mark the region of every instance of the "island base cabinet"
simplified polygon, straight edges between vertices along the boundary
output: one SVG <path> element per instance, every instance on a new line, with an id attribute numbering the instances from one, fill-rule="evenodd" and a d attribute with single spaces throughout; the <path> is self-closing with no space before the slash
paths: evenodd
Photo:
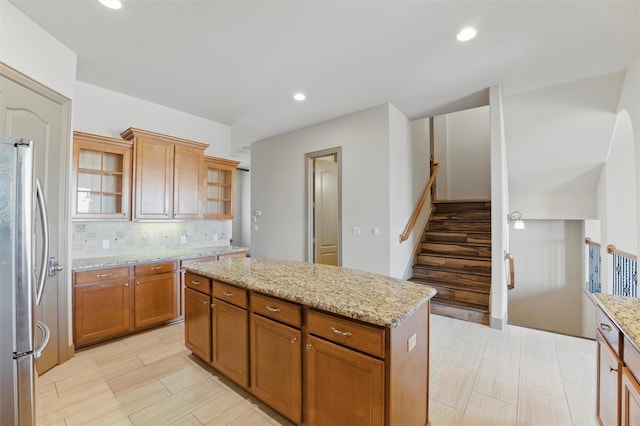
<path id="1" fill-rule="evenodd" d="M 125 280 L 79 286 L 74 288 L 74 342 L 77 348 L 112 337 L 127 333 L 132 330 L 131 315 L 131 300 L 129 280 Z"/>
<path id="2" fill-rule="evenodd" d="M 622 426 L 635 426 L 640 425 L 640 386 L 633 376 L 628 368 L 624 367 L 623 369 L 622 382 L 622 408 L 621 412 L 622 416 Z"/>
<path id="3" fill-rule="evenodd" d="M 287 326 L 252 313 L 250 318 L 251 336 L 251 392 L 260 399 L 277 411 L 297 424 L 301 422 L 302 387 L 301 336 L 300 330 Z"/>
<path id="4" fill-rule="evenodd" d="M 249 382 L 248 366 L 249 362 L 248 341 L 248 314 L 246 310 L 216 299 L 214 299 L 212 322 L 213 340 L 213 355 L 212 366 L 243 387 L 248 388 Z"/>
<path id="5" fill-rule="evenodd" d="M 620 424 L 620 388 L 622 368 L 622 363 L 616 354 L 610 347 L 598 329 L 596 332 L 597 350 L 597 383 L 596 416 L 599 424 L 603 426 L 615 426 Z"/>
<path id="6" fill-rule="evenodd" d="M 178 299 L 177 282 L 174 271 L 172 272 L 138 278 L 136 278 L 135 293 L 135 328 L 141 328 L 148 327 L 175 319 L 178 315 Z"/>
<path id="7" fill-rule="evenodd" d="M 307 378 L 306 383 L 306 391 L 308 424 L 315 425 L 384 425 L 384 395 L 385 367 L 384 362 L 309 335 L 305 349 Z"/>
<path id="8" fill-rule="evenodd" d="M 185 291 L 185 346 L 189 349 L 196 355 L 207 362 L 211 362 L 211 309 L 210 298 L 208 295 L 186 288 Z"/>

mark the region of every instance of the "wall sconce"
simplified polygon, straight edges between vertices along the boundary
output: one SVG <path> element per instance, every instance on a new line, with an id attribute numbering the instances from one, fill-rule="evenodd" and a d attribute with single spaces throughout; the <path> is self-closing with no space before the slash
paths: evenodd
<path id="1" fill-rule="evenodd" d="M 510 224 L 513 223 L 513 228 L 516 229 L 520 230 L 525 229 L 525 225 L 523 220 L 522 217 L 522 213 L 518 211 L 512 211 L 508 216 L 508 221 Z"/>

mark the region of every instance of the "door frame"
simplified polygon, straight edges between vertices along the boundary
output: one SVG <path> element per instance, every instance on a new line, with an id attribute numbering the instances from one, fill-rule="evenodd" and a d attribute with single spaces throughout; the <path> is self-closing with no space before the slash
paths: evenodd
<path id="1" fill-rule="evenodd" d="M 338 265 L 342 267 L 342 255 L 343 251 L 342 246 L 342 147 L 335 147 L 305 154 L 305 163 L 306 167 L 305 171 L 306 189 L 306 262 L 314 263 L 314 224 L 314 202 L 313 198 L 314 192 L 314 159 L 334 155 L 335 154 L 338 172 L 338 189 L 337 187 L 338 204 Z"/>
<path id="2" fill-rule="evenodd" d="M 70 319 L 71 293 L 70 289 L 71 277 L 71 266 L 68 242 L 70 232 L 69 219 L 69 177 L 71 125 L 71 116 L 72 100 L 36 81 L 0 61 L 0 75 L 60 105 L 62 114 L 61 133 L 61 140 L 66 142 L 60 148 L 62 172 L 58 184 L 58 196 L 60 201 L 58 215 L 59 219 L 58 228 L 58 257 L 61 265 L 65 266 L 64 273 L 58 275 L 58 302 L 57 311 L 58 345 L 57 349 L 59 364 L 61 364 L 74 356 L 74 346 L 71 338 Z"/>

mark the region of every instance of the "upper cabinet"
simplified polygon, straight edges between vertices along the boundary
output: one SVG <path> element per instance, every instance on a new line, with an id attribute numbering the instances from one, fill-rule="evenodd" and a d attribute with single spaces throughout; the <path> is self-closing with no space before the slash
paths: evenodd
<path id="1" fill-rule="evenodd" d="M 205 212 L 205 218 L 210 219 L 233 219 L 234 215 L 234 205 L 236 169 L 239 162 L 211 157 L 205 157 L 205 177 L 204 186 L 206 195 Z"/>
<path id="2" fill-rule="evenodd" d="M 72 218 L 77 219 L 130 219 L 131 169 L 132 142 L 78 132 L 74 132 L 73 145 L 73 169 L 72 180 L 74 188 Z"/>
<path id="3" fill-rule="evenodd" d="M 134 141 L 134 219 L 195 219 L 204 217 L 203 189 L 202 184 L 204 173 L 204 151 L 208 145 L 133 128 L 130 128 L 121 133 L 122 138 Z"/>

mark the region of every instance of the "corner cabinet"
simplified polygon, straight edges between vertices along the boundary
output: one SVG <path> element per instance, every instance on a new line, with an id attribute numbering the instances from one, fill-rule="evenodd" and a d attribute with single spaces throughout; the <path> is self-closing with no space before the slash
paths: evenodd
<path id="1" fill-rule="evenodd" d="M 205 157 L 204 160 L 205 176 L 204 185 L 206 195 L 205 210 L 205 219 L 234 219 L 236 168 L 239 162 L 212 157 Z"/>
<path id="2" fill-rule="evenodd" d="M 131 211 L 131 166 L 132 146 L 131 142 L 79 132 L 74 132 L 73 143 L 73 169 L 72 176 L 73 200 L 72 219 L 118 219 L 129 220 Z"/>
<path id="3" fill-rule="evenodd" d="M 121 133 L 122 138 L 134 141 L 134 219 L 198 219 L 204 217 L 204 211 L 202 182 L 204 174 L 204 151 L 208 145 L 138 129 L 130 128 Z"/>

